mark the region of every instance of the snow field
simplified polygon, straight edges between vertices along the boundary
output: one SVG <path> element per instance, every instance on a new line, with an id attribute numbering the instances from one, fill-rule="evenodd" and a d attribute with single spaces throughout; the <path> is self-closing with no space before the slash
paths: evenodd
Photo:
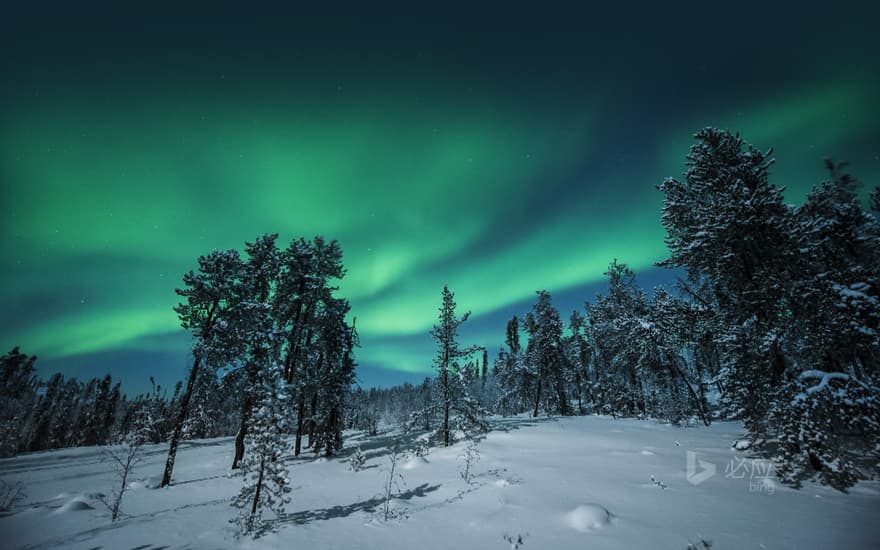
<path id="1" fill-rule="evenodd" d="M 98 448 L 82 448 L 36 453 L 0 461 L 0 478 L 25 483 L 26 499 L 0 520 L 3 548 L 228 548 L 278 549 L 302 546 L 333 549 L 511 548 L 505 538 L 523 538 L 522 549 L 682 549 L 702 537 L 712 541 L 715 549 L 788 549 L 880 548 L 880 483 L 865 481 L 846 494 L 810 483 L 798 492 L 765 478 L 755 479 L 724 471 L 734 458 L 748 458 L 748 453 L 730 448 L 743 434 L 739 423 L 718 423 L 710 427 L 680 429 L 652 422 L 598 417 L 555 419 L 494 419 L 495 430 L 477 445 L 481 458 L 472 464 L 470 484 L 461 479 L 463 442 L 449 448 L 433 448 L 425 459 L 409 455 L 397 465 L 403 480 L 391 504 L 392 519 L 385 521 L 381 512 L 383 487 L 388 477 L 388 451 L 397 439 L 405 450 L 414 446 L 415 436 L 389 432 L 370 438 L 361 433 L 347 433 L 346 454 L 359 445 L 368 458 L 360 472 L 349 471 L 346 456 L 325 460 L 306 454 L 297 459 L 288 458 L 293 499 L 276 532 L 255 540 L 238 538 L 229 520 L 238 512 L 228 504 L 242 482 L 229 468 L 233 451 L 232 438 L 184 442 L 179 450 L 174 486 L 155 490 L 167 450 L 167 445 L 145 446 L 145 459 L 136 469 L 121 507 L 126 516 L 114 524 L 96 495 L 109 494 L 115 479 Z M 717 468 L 715 474 L 696 485 L 688 481 L 687 451 Z"/>

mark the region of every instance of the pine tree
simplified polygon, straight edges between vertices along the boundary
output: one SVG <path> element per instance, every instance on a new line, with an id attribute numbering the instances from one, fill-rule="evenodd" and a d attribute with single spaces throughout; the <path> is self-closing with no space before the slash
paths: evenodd
<path id="1" fill-rule="evenodd" d="M 584 401 L 593 402 L 593 386 L 594 380 L 591 370 L 592 350 L 588 342 L 586 331 L 586 318 L 577 311 L 572 311 L 569 321 L 568 328 L 569 335 L 564 339 L 564 351 L 567 363 L 570 365 L 573 378 L 572 383 L 577 394 L 579 414 L 584 414 L 585 410 Z"/>
<path id="2" fill-rule="evenodd" d="M 748 428 L 756 439 L 765 435 L 767 414 L 775 391 L 784 378 L 787 366 L 782 341 L 786 316 L 790 309 L 791 267 L 796 264 L 790 227 L 792 212 L 783 202 L 782 190 L 769 183 L 768 173 L 773 161 L 770 155 L 744 143 L 738 135 L 707 127 L 696 134 L 697 143 L 691 149 L 684 181 L 668 178 L 658 188 L 665 194 L 661 222 L 666 230 L 670 257 L 660 265 L 685 268 L 692 278 L 705 278 L 724 318 L 725 332 L 721 353 L 726 382 L 724 400 L 729 411 L 743 414 Z"/>
<path id="3" fill-rule="evenodd" d="M 636 347 L 633 333 L 647 314 L 648 302 L 643 292 L 636 287 L 634 274 L 626 264 L 619 263 L 614 259 L 605 274 L 609 282 L 607 296 L 597 296 L 595 303 L 586 305 L 589 322 L 588 334 L 593 353 L 594 367 L 597 373 L 594 394 L 600 414 L 632 416 L 646 414 L 646 406 L 644 390 L 638 367 L 640 350 Z"/>
<path id="4" fill-rule="evenodd" d="M 860 465 L 866 456 L 880 457 L 880 408 L 877 397 L 880 384 L 880 229 L 874 216 L 864 211 L 857 196 L 858 182 L 844 171 L 845 165 L 825 161 L 832 179 L 813 188 L 804 205 L 796 210 L 794 233 L 801 254 L 792 302 L 792 322 L 786 335 L 792 341 L 788 348 L 803 371 L 780 388 L 778 400 L 771 409 L 770 422 L 779 435 L 778 459 L 782 464 L 780 472 L 783 480 L 795 485 L 814 476 L 824 483 L 843 489 L 868 475 Z"/>
<path id="5" fill-rule="evenodd" d="M 241 401 L 240 425 L 235 440 L 235 452 L 232 468 L 237 468 L 245 453 L 245 440 L 249 427 L 251 411 L 255 402 L 254 391 L 258 384 L 259 370 L 265 363 L 280 360 L 280 348 L 274 334 L 275 324 L 271 308 L 281 266 L 281 255 L 275 243 L 278 234 L 264 234 L 252 243 L 246 243 L 245 250 L 248 258 L 244 265 L 242 282 L 241 301 L 238 307 L 236 322 L 242 326 L 242 338 L 246 341 L 245 356 L 242 361 L 244 371 Z"/>
<path id="6" fill-rule="evenodd" d="M 64 378 L 61 373 L 56 373 L 44 384 L 45 390 L 37 402 L 34 414 L 33 426 L 27 442 L 27 450 L 34 451 L 52 448 L 55 423 L 55 416 L 60 403 L 63 390 Z"/>
<path id="7" fill-rule="evenodd" d="M 502 414 L 516 414 L 530 409 L 534 403 L 535 389 L 537 385 L 537 373 L 534 369 L 535 365 L 525 359 L 520 342 L 519 325 L 519 319 L 515 316 L 508 321 L 506 328 L 505 344 L 508 348 L 499 351 L 499 355 L 494 366 L 494 371 L 499 390 L 499 394 L 496 405 L 498 412 Z"/>
<path id="8" fill-rule="evenodd" d="M 319 337 L 321 348 L 318 375 L 317 391 L 315 395 L 315 409 L 312 414 L 314 431 L 310 436 L 310 444 L 316 453 L 322 452 L 327 456 L 331 456 L 342 449 L 343 416 L 348 388 L 355 382 L 355 365 L 353 357 L 353 349 L 357 345 L 358 339 L 354 326 L 349 327 L 344 320 L 349 308 L 348 301 L 335 299 L 328 302 L 322 320 Z"/>
<path id="9" fill-rule="evenodd" d="M 37 398 L 35 389 L 34 372 L 35 356 L 28 356 L 20 352 L 20 348 L 16 347 L 0 358 L 0 457 L 12 456 L 24 447 L 25 443 L 21 437 L 30 418 L 32 409 Z"/>
<path id="10" fill-rule="evenodd" d="M 436 418 L 437 427 L 432 437 L 447 447 L 455 441 L 457 431 L 461 431 L 469 438 L 488 431 L 487 412 L 470 394 L 469 389 L 473 380 L 473 368 L 469 369 L 460 364 L 460 360 L 466 358 L 480 348 L 476 347 L 461 348 L 458 342 L 458 328 L 470 317 L 470 311 L 466 312 L 459 318 L 455 313 L 454 293 L 444 286 L 442 293 L 442 303 L 439 309 L 439 323 L 432 328 L 431 335 L 437 344 L 437 355 L 433 361 L 438 374 L 434 384 L 435 396 L 430 406 L 413 416 L 412 425 L 419 425 L 425 417 Z"/>
<path id="11" fill-rule="evenodd" d="M 297 419 L 294 452 L 298 457 L 302 448 L 302 439 L 308 429 L 314 432 L 314 413 L 317 409 L 318 375 L 316 367 L 320 354 L 318 338 L 323 310 L 334 300 L 333 293 L 336 289 L 329 284 L 344 277 L 345 270 L 342 264 L 342 249 L 337 241 L 326 242 L 322 237 L 317 237 L 310 243 L 302 239 L 293 242 L 283 255 L 283 262 L 273 308 L 279 334 L 283 334 L 286 343 L 284 365 L 285 378 L 291 386 L 294 393 Z"/>
<path id="12" fill-rule="evenodd" d="M 59 392 L 50 407 L 50 435 L 47 448 L 60 448 L 78 445 L 77 426 L 83 391 L 82 384 L 73 378 L 65 381 L 62 375 L 58 377 Z"/>
<path id="13" fill-rule="evenodd" d="M 795 484 L 814 476 L 826 483 L 843 489 L 866 475 L 865 466 L 878 459 L 878 365 L 880 358 L 880 231 L 875 217 L 861 208 L 856 180 L 844 172 L 844 165 L 826 162 L 832 178 L 813 189 L 799 209 L 782 204 L 782 191 L 768 182 L 769 154 L 746 146 L 738 136 L 708 128 L 697 134 L 698 142 L 692 149 L 684 183 L 670 178 L 659 187 L 665 194 L 662 220 L 672 256 L 663 264 L 687 269 L 689 283 L 681 286 L 690 303 L 664 316 L 677 316 L 682 347 L 690 348 L 693 368 L 702 391 L 706 372 L 721 391 L 721 403 L 727 416 L 743 418 L 756 447 L 773 440 L 783 481 Z M 877 208 L 878 191 L 872 195 L 872 208 Z M 693 320 L 675 312 L 687 309 Z"/>
<path id="14" fill-rule="evenodd" d="M 546 291 L 539 291 L 537 301 L 526 318 L 526 328 L 529 333 L 529 339 L 526 354 L 527 359 L 533 366 L 533 370 L 536 374 L 536 383 L 534 399 L 533 416 L 537 416 L 543 402 L 547 411 L 564 415 L 570 414 L 567 390 L 570 368 L 565 354 L 562 331 L 563 325 L 558 310 L 552 305 L 550 294 Z"/>
<path id="15" fill-rule="evenodd" d="M 707 427 L 711 421 L 703 387 L 705 381 L 701 375 L 702 369 L 692 369 L 693 364 L 687 361 L 684 354 L 689 350 L 689 336 L 680 331 L 682 316 L 691 312 L 686 303 L 672 295 L 662 288 L 657 288 L 646 312 L 630 326 L 629 334 L 637 356 L 637 370 L 645 388 L 650 394 L 646 409 L 649 415 L 666 420 L 676 425 L 686 422 L 696 414 Z"/>
<path id="16" fill-rule="evenodd" d="M 795 326 L 799 359 L 814 369 L 832 372 L 847 372 L 862 380 L 880 360 L 880 226 L 871 214 L 864 211 L 857 195 L 858 182 L 843 170 L 846 166 L 829 161 L 825 162 L 832 178 L 813 189 L 803 206 L 796 210 L 794 231 L 802 260 L 798 265 L 802 270 L 797 278 L 792 307 L 792 315 L 797 321 Z"/>
<path id="17" fill-rule="evenodd" d="M 197 273 L 191 271 L 184 276 L 185 288 L 175 291 L 187 301 L 175 307 L 183 328 L 191 330 L 194 339 L 193 352 L 194 359 L 188 379 L 186 389 L 181 398 L 161 484 L 163 488 L 171 483 L 176 454 L 188 414 L 195 385 L 202 368 L 215 369 L 225 366 L 238 355 L 240 344 L 235 331 L 239 328 L 234 322 L 230 322 L 238 296 L 242 274 L 242 263 L 237 251 L 230 250 L 223 252 L 215 251 L 198 259 L 199 269 Z"/>
<path id="18" fill-rule="evenodd" d="M 115 404 L 111 402 L 112 390 L 112 377 L 108 374 L 96 386 L 94 393 L 90 395 L 89 407 L 83 422 L 79 427 L 83 432 L 81 444 L 85 446 L 90 446 L 106 444 L 109 438 L 108 423 L 112 425 Z"/>
<path id="19" fill-rule="evenodd" d="M 251 414 L 251 423 L 246 440 L 246 445 L 249 451 L 242 460 L 240 467 L 244 483 L 240 492 L 232 501 L 232 505 L 242 510 L 234 521 L 239 527 L 241 533 L 257 537 L 272 529 L 273 522 L 264 518 L 264 511 L 269 510 L 277 519 L 283 516 L 285 506 L 290 500 L 289 494 L 291 490 L 287 468 L 281 456 L 290 448 L 283 434 L 289 429 L 288 422 L 289 393 L 280 364 L 269 364 L 262 369 L 255 407 Z"/>
<path id="20" fill-rule="evenodd" d="M 221 414 L 223 400 L 220 395 L 220 380 L 213 369 L 201 369 L 195 381 L 190 403 L 190 407 L 181 436 L 182 439 L 194 439 L 214 437 L 218 436 L 218 424 L 221 420 Z"/>

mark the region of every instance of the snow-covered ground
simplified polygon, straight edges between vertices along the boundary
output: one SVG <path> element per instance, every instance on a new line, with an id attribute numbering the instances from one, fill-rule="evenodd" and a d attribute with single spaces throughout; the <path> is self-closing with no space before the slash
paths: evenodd
<path id="1" fill-rule="evenodd" d="M 185 442 L 178 453 L 173 487 L 155 490 L 167 451 L 166 445 L 144 447 L 145 459 L 137 468 L 121 508 L 128 515 L 114 524 L 95 494 L 110 493 L 115 479 L 99 448 L 83 448 L 36 453 L 0 461 L 0 479 L 24 482 L 26 498 L 0 519 L 0 546 L 7 548 L 157 549 L 162 548 L 361 548 L 388 549 L 443 548 L 506 549 L 522 535 L 522 549 L 683 549 L 703 538 L 713 541 L 713 550 L 880 548 L 880 483 L 863 482 L 846 494 L 812 484 L 795 491 L 763 477 L 767 466 L 730 446 L 742 436 L 741 424 L 720 422 L 709 428 L 676 428 L 651 422 L 597 417 L 554 419 L 495 419 L 496 430 L 478 445 L 480 456 L 469 484 L 460 475 L 465 444 L 431 451 L 426 459 L 407 457 L 399 466 L 405 482 L 393 503 L 394 519 L 383 520 L 380 497 L 387 475 L 389 445 L 397 439 L 410 448 L 413 436 L 347 434 L 347 453 L 359 444 L 368 458 L 363 470 L 351 473 L 344 458 L 328 460 L 305 457 L 290 461 L 293 500 L 277 532 L 256 540 L 238 539 L 229 520 L 238 512 L 228 504 L 242 482 L 229 472 L 233 449 L 231 438 Z"/>

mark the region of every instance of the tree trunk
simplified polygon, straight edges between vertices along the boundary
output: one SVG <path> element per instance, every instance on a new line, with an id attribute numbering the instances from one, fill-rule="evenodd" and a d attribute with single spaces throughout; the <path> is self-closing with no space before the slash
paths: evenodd
<path id="1" fill-rule="evenodd" d="M 259 362 L 265 358 L 258 356 L 246 364 L 246 376 L 247 386 L 245 389 L 242 404 L 240 428 L 236 436 L 235 443 L 235 455 L 231 469 L 237 469 L 244 456 L 245 450 L 245 446 L 244 442 L 248 431 L 248 425 L 252 411 L 253 405 L 253 394 L 259 381 Z"/>
<path id="2" fill-rule="evenodd" d="M 299 456 L 301 449 L 303 430 L 304 426 L 305 404 L 305 399 L 302 391 L 301 390 L 298 400 L 297 423 L 297 428 L 295 440 L 295 450 L 294 452 L 295 456 Z"/>
<path id="3" fill-rule="evenodd" d="M 537 417 L 538 415 L 542 389 L 542 380 L 539 376 L 534 409 L 533 417 Z"/>
<path id="4" fill-rule="evenodd" d="M 308 427 L 308 433 L 307 448 L 312 448 L 313 446 L 315 431 L 316 427 L 317 399 L 317 392 L 314 392 L 311 400 L 310 415 Z"/>
<path id="5" fill-rule="evenodd" d="M 576 382 L 577 391 L 578 407 L 578 415 L 584 415 L 583 401 L 582 397 L 584 392 L 580 373 L 577 373 L 575 382 Z"/>
<path id="6" fill-rule="evenodd" d="M 771 345 L 770 354 L 771 352 L 772 376 L 772 382 L 774 386 L 780 383 L 782 380 L 786 367 L 785 359 L 780 349 L 777 341 L 774 341 Z"/>
<path id="7" fill-rule="evenodd" d="M 250 415 L 250 399 L 244 399 L 240 428 L 235 439 L 235 454 L 232 466 L 232 469 L 237 469 L 240 465 L 240 461 L 243 459 L 245 451 L 245 446 L 244 441 L 247 433 L 248 423 Z"/>
<path id="8" fill-rule="evenodd" d="M 332 431 L 331 436 L 325 436 L 325 457 L 329 458 L 335 454 L 341 447 L 341 440 L 339 436 L 339 429 L 337 425 L 338 421 L 338 411 L 336 407 L 333 407 L 330 412 L 327 426 L 324 427 L 325 433 Z"/>
<path id="9" fill-rule="evenodd" d="M 313 300 L 308 303 L 304 312 L 302 312 L 302 306 L 298 305 L 297 314 L 290 334 L 289 343 L 290 349 L 286 358 L 287 382 L 292 384 L 298 362 L 299 356 L 303 348 L 307 349 L 310 344 L 311 338 L 311 330 L 307 331 L 305 342 L 301 342 L 301 336 L 303 328 L 310 323 L 315 300 Z"/>
<path id="10" fill-rule="evenodd" d="M 564 381 L 562 376 L 561 369 L 558 369 L 556 375 L 556 386 L 557 398 L 559 401 L 559 411 L 561 415 L 566 416 L 570 415 L 568 397 L 565 392 Z"/>
<path id="11" fill-rule="evenodd" d="M 704 377 L 703 370 L 699 362 L 694 360 L 698 378 L 699 400 L 699 405 L 701 412 L 709 413 L 705 411 L 704 407 L 707 402 L 704 381 L 703 382 Z M 707 420 L 703 419 L 705 425 L 706 421 Z"/>
<path id="12" fill-rule="evenodd" d="M 676 372 L 678 376 L 687 389 L 692 399 L 698 403 L 698 413 L 704 425 L 708 427 L 712 423 L 708 413 L 704 408 L 705 401 L 698 396 L 694 391 L 693 388 L 677 364 L 674 361 L 670 363 L 669 369 L 673 376 L 673 384 Z"/>
<path id="13" fill-rule="evenodd" d="M 290 333 L 288 336 L 288 352 L 285 359 L 284 372 L 284 377 L 288 384 L 293 383 L 294 367 L 294 362 L 296 349 L 295 340 L 298 336 L 300 327 L 300 319 L 302 312 L 302 296 L 304 292 L 305 279 L 301 279 L 297 293 L 298 298 L 295 300 L 295 304 L 296 313 Z"/>
<path id="14" fill-rule="evenodd" d="M 449 416 L 450 410 L 450 392 L 448 374 L 449 376 L 449 366 L 450 358 L 448 342 L 444 342 L 444 357 L 442 369 L 442 389 L 444 413 L 443 426 L 444 442 L 444 446 L 448 447 L 450 443 Z"/>
<path id="15" fill-rule="evenodd" d="M 249 522 L 252 526 L 258 509 L 259 501 L 260 496 L 263 482 L 265 463 L 265 459 L 262 459 L 261 461 L 259 474 L 255 491 L 255 494 L 252 506 L 250 519 Z"/>
<path id="16" fill-rule="evenodd" d="M 448 447 L 450 444 L 449 421 L 450 405 L 450 400 L 448 382 L 448 369 L 444 369 L 442 378 L 443 390 L 443 399 L 444 415 L 443 424 L 444 446 Z"/>
<path id="17" fill-rule="evenodd" d="M 197 355 L 194 360 L 187 386 L 181 400 L 179 413 L 171 440 L 162 481 L 160 486 L 163 487 L 170 485 L 178 447 L 185 421 L 187 417 L 189 405 L 201 363 L 201 355 Z"/>

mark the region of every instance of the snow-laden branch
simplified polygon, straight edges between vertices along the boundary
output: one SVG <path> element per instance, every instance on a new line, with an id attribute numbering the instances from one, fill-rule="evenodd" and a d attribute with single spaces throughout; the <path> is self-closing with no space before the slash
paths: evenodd
<path id="1" fill-rule="evenodd" d="M 851 379 L 849 374 L 837 372 L 827 372 L 819 370 L 808 370 L 801 373 L 799 377 L 801 379 L 820 379 L 819 383 L 806 389 L 806 394 L 812 394 L 822 390 L 827 387 L 830 381 L 834 379 L 846 381 Z"/>

